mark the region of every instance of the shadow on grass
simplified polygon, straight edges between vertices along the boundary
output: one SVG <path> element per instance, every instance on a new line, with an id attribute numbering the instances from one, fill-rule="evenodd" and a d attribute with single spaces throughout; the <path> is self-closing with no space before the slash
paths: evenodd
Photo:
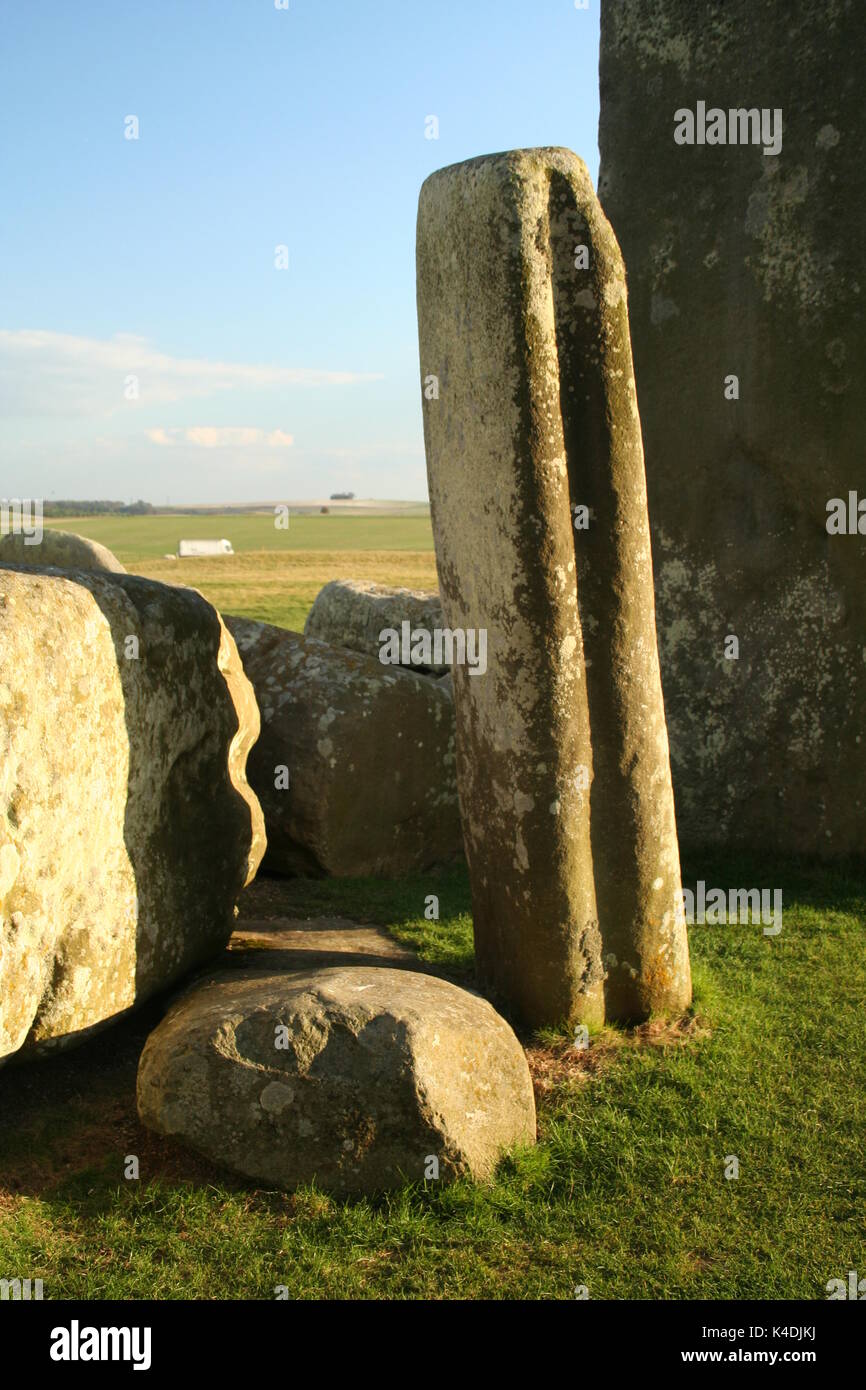
<path id="1" fill-rule="evenodd" d="M 74 1210 L 76 1221 L 109 1218 L 122 1208 L 131 1220 L 152 1219 L 164 1203 L 227 1203 L 281 1224 L 300 1218 L 314 1227 L 341 1208 L 393 1213 L 407 1210 L 453 1212 L 499 1199 L 499 1187 L 472 1195 L 460 1186 L 447 1192 L 416 1186 L 378 1198 L 336 1199 L 307 1188 L 291 1194 L 253 1187 L 173 1141 L 149 1133 L 138 1121 L 135 1102 L 136 1071 L 143 1044 L 174 996 L 169 993 L 69 1052 L 0 1069 L 0 1212 L 20 1209 L 19 1198 L 40 1197 L 50 1211 Z M 727 1116 L 745 1065 L 738 1034 L 753 1027 L 752 1014 L 745 1011 L 735 1031 L 728 1015 L 749 983 L 748 961 L 701 962 L 705 949 L 695 950 L 696 1006 L 680 1020 L 648 1023 L 632 1030 L 605 1029 L 592 1037 L 588 1051 L 580 1052 L 566 1035 L 524 1038 L 538 1097 L 542 1141 L 534 1155 L 506 1157 L 497 1182 L 531 1183 L 547 1165 L 546 1150 L 562 1123 L 556 1107 L 588 1106 L 591 1098 L 577 1102 L 589 1082 L 604 1081 L 609 1125 L 621 1090 L 635 1106 L 660 1102 L 647 1081 L 655 1072 L 651 1056 L 671 1051 L 663 1066 L 668 1080 L 686 1065 L 703 1088 L 719 1071 L 720 1113 Z M 382 926 L 426 955 L 444 955 L 455 978 L 471 984 L 472 958 L 468 880 L 464 869 L 450 869 L 393 882 L 378 880 L 261 880 L 244 896 L 240 919 L 336 913 Z M 767 861 L 754 856 L 688 856 L 683 879 L 722 885 L 781 885 L 790 904 L 866 918 L 866 875 L 861 864 L 820 865 L 799 859 Z M 709 1036 L 715 1013 L 713 986 L 717 971 L 727 971 L 731 982 L 723 994 L 724 1026 L 716 1040 Z M 779 1032 L 780 1077 L 790 1048 L 783 1016 L 761 1014 L 765 1034 L 770 1024 Z M 780 988 L 794 969 L 815 984 L 811 964 L 792 959 L 777 982 Z M 126 1181 L 123 1170 L 129 1154 L 139 1159 L 140 1181 Z M 710 1072 L 693 1045 L 709 1038 L 714 1060 Z M 439 897 L 439 921 L 423 918 L 425 901 L 431 894 Z M 639 1074 L 610 1069 L 642 1053 Z M 744 934 L 744 949 L 758 957 L 764 943 Z M 722 1086 L 722 1057 L 728 1054 L 732 1077 Z M 584 1126 L 597 1109 L 594 1101 L 584 1117 Z M 722 927 L 711 940 L 727 940 Z M 773 956 L 775 976 L 783 958 Z M 688 1140 L 688 1125 L 678 1142 Z"/>
<path id="2" fill-rule="evenodd" d="M 715 846 L 705 849 L 690 849 L 682 852 L 682 878 L 684 887 L 692 888 L 701 879 L 709 886 L 725 888 L 736 887 L 782 888 L 786 903 L 793 900 L 797 905 L 818 910 L 830 908 L 835 912 L 863 915 L 866 904 L 866 857 L 861 856 L 826 862 L 803 856 L 767 856 L 751 852 L 731 853 Z"/>
<path id="3" fill-rule="evenodd" d="M 101 1198 L 108 1200 L 108 1186 L 125 1183 L 124 1172 L 127 1155 L 138 1157 L 141 1174 L 212 1182 L 217 1172 L 177 1145 L 150 1133 L 139 1123 L 136 1108 L 136 1077 L 139 1058 L 149 1033 L 158 1025 L 170 995 L 149 1002 L 146 1006 L 68 1052 L 6 1065 L 0 1071 L 0 1197 L 45 1196 L 56 1189 L 84 1202 L 95 1181 Z"/>

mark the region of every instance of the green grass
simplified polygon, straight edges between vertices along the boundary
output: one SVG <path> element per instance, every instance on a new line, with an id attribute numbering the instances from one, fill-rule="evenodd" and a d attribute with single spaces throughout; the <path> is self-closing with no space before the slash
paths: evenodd
<path id="1" fill-rule="evenodd" d="M 339 1201 L 308 1189 L 292 1195 L 250 1190 L 136 1128 L 130 1093 L 137 1052 L 159 1013 L 150 1010 L 65 1058 L 0 1073 L 0 1169 L 6 1184 L 0 1199 L 0 1273 L 44 1278 L 47 1297 L 269 1298 L 284 1283 L 293 1298 L 570 1298 L 580 1282 L 594 1298 L 824 1298 L 827 1279 L 866 1267 L 866 1181 L 861 1110 L 866 1078 L 861 1002 L 866 992 L 866 875 L 859 871 L 705 857 L 685 868 L 685 883 L 782 886 L 785 894 L 784 928 L 779 938 L 764 938 L 758 925 L 692 927 L 691 946 L 701 1024 L 691 1036 L 660 1031 L 647 1042 L 608 1027 L 593 1036 L 584 1068 L 562 1065 L 539 1105 L 539 1145 L 505 1159 L 493 1184 L 415 1187 L 375 1200 Z M 461 870 L 401 882 L 297 881 L 286 887 L 287 909 L 301 915 L 330 911 L 378 922 L 459 974 L 471 968 L 467 882 Z M 122 1181 L 123 1155 L 142 1154 L 142 1181 Z M 423 901 L 431 891 L 440 897 L 440 922 L 425 921 Z M 723 1163 L 733 1153 L 740 1159 L 740 1178 L 726 1182 Z M 568 1059 L 564 1041 L 549 1056 Z"/>
<path id="2" fill-rule="evenodd" d="M 272 515 L 217 515 L 68 517 L 46 520 L 44 527 L 72 531 L 107 546 L 124 565 L 135 567 L 141 562 L 176 552 L 179 539 L 228 538 L 237 554 L 253 551 L 433 551 L 432 528 L 429 515 L 411 516 L 381 514 L 357 516 L 325 515 L 290 515 L 288 530 L 277 529 Z M 184 568 L 196 565 L 198 561 L 186 561 Z"/>
<path id="3" fill-rule="evenodd" d="M 83 535 L 106 545 L 131 572 L 163 582 L 188 585 L 198 590 L 221 611 L 301 631 L 316 594 L 328 581 L 338 578 L 356 578 L 434 591 L 438 588 L 430 515 L 328 516 L 291 516 L 288 531 L 276 530 L 270 516 L 97 517 L 63 518 L 46 524 Z M 180 538 L 230 538 L 237 554 L 228 556 L 179 560 L 164 559 L 165 553 L 174 553 Z"/>

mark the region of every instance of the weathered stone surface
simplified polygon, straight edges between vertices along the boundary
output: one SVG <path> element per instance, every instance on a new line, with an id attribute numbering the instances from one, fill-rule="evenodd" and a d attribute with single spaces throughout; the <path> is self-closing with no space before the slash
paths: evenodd
<path id="1" fill-rule="evenodd" d="M 696 846 L 712 843 L 839 855 L 866 848 L 866 666 L 866 535 L 827 535 L 827 501 L 865 493 L 862 448 L 866 424 L 862 208 L 866 205 L 866 113 L 862 93 L 863 6 L 846 0 L 821 5 L 711 4 L 694 0 L 611 0 L 601 6 L 600 196 L 621 244 L 629 274 L 632 333 L 646 449 L 662 668 L 680 838 Z M 762 145 L 679 145 L 674 140 L 675 111 L 697 111 L 698 100 L 723 111 L 753 108 L 782 111 L 782 151 L 765 155 Z M 725 399 L 725 378 L 739 377 L 739 399 Z M 726 638 L 738 637 L 739 659 L 725 659 Z"/>
<path id="2" fill-rule="evenodd" d="M 404 621 L 410 623 L 410 630 L 434 631 L 443 627 L 441 603 L 438 594 L 358 580 L 346 579 L 328 582 L 319 592 L 305 622 L 304 636 L 315 638 L 378 658 L 381 648 L 380 633 L 389 628 L 401 634 Z M 410 661 L 405 662 L 414 669 L 443 674 L 448 668 L 446 663 L 423 665 Z"/>
<path id="3" fill-rule="evenodd" d="M 538 1025 L 585 1019 L 640 1017 L 655 1009 L 679 1008 L 691 998 L 686 929 L 675 917 L 681 904 L 679 864 L 654 623 L 652 577 L 640 429 L 634 389 L 623 261 L 582 162 L 568 150 L 542 148 L 486 157 L 438 171 L 422 187 L 418 218 L 418 303 L 422 377 L 438 380 L 438 392 L 425 390 L 424 423 L 437 564 L 447 626 L 488 629 L 488 672 L 480 677 L 454 665 L 459 785 L 472 887 L 477 962 L 483 979 L 527 1022 Z M 588 507 L 589 529 L 574 530 L 571 508 Z M 576 245 L 588 249 L 588 268 L 577 268 Z"/>
<path id="4" fill-rule="evenodd" d="M 195 592 L 131 576 L 0 568 L 0 1056 L 67 1044 L 139 1003 L 224 947 L 230 936 L 237 894 L 254 873 L 264 848 L 262 813 L 243 776 L 246 756 L 258 730 L 258 711 L 233 641 L 210 604 Z"/>
<path id="5" fill-rule="evenodd" d="M 321 872 L 341 876 L 404 873 L 462 855 L 462 836 L 456 787 L 453 702 L 435 681 L 355 652 L 248 619 L 226 617 L 261 708 L 262 735 L 249 760 L 249 778 L 263 806 L 268 832 L 268 865 L 284 872 Z M 277 786 L 279 768 L 288 769 L 288 785 Z"/>
<path id="6" fill-rule="evenodd" d="M 179 1138 L 214 1161 L 256 1181 L 287 1188 L 313 1181 L 333 1193 L 371 1193 L 423 1179 L 431 1157 L 437 1158 L 441 1182 L 463 1175 L 488 1178 L 505 1149 L 535 1142 L 534 1096 L 526 1058 L 511 1029 L 482 998 L 432 976 L 391 968 L 341 967 L 293 974 L 227 975 L 192 990 L 178 1002 L 148 1040 L 139 1067 L 138 1104 L 141 1121 L 156 1131 Z"/>
<path id="7" fill-rule="evenodd" d="M 38 542 L 29 544 L 22 534 L 10 533 L 0 538 L 0 564 L 37 568 L 54 567 L 62 569 L 105 571 L 115 573 L 126 573 L 125 568 L 105 546 L 74 533 L 46 528 Z"/>

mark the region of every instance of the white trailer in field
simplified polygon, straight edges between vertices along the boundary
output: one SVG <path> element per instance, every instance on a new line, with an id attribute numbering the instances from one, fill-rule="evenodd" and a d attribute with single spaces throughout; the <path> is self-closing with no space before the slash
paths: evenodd
<path id="1" fill-rule="evenodd" d="M 234 554 L 231 542 L 225 538 L 217 540 L 203 539 L 181 539 L 178 546 L 178 558 L 200 558 Z"/>

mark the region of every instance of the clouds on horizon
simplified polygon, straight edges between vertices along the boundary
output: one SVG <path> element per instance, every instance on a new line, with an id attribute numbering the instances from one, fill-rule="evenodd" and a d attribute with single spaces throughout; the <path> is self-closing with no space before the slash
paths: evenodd
<path id="1" fill-rule="evenodd" d="M 6 491 L 19 495 L 78 497 L 143 497 L 149 500 L 254 500 L 263 495 L 319 496 L 344 487 L 363 495 L 416 498 L 426 495 L 426 473 L 420 423 L 416 439 L 403 427 L 395 439 L 389 387 L 344 393 L 344 387 L 384 382 L 384 374 L 208 361 L 162 354 L 143 338 L 125 334 L 102 340 L 51 331 L 0 329 L 0 434 Z M 138 393 L 126 395 L 133 377 Z"/>
<path id="2" fill-rule="evenodd" d="M 196 426 L 189 428 L 153 428 L 145 431 L 146 437 L 154 444 L 164 447 L 173 447 L 181 443 L 203 448 L 249 448 L 253 447 L 286 448 L 294 444 L 293 436 L 280 429 L 268 431 L 255 427 Z"/>
<path id="3" fill-rule="evenodd" d="M 236 390 L 259 391 L 275 388 L 347 385 L 381 380 L 384 374 L 255 364 L 215 362 L 204 358 L 183 358 L 160 352 L 141 336 L 119 333 L 108 339 L 96 339 L 45 330 L 0 329 L 0 407 L 7 418 L 34 415 L 96 416 L 102 418 L 131 406 L 174 403 Z"/>

